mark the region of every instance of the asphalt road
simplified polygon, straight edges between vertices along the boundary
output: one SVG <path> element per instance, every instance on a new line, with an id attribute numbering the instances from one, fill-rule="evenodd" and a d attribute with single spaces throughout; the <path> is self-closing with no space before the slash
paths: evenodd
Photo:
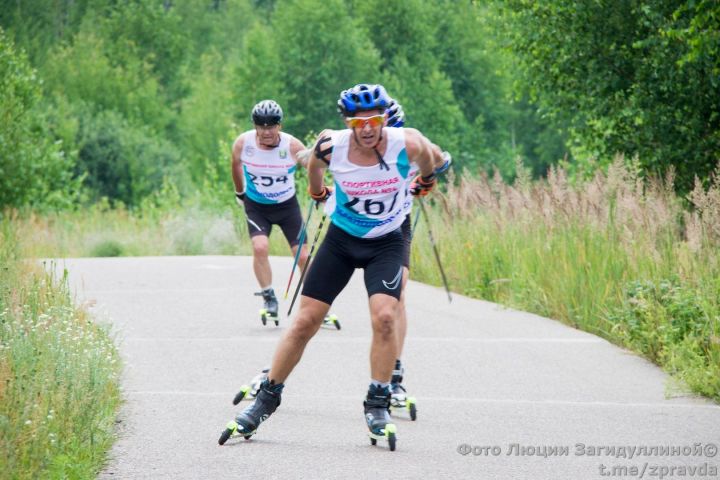
<path id="1" fill-rule="evenodd" d="M 442 289 L 411 282 L 408 289 L 409 332 L 404 358 L 408 391 L 418 399 L 418 421 L 398 417 L 397 451 L 390 452 L 382 441 L 373 448 L 367 438 L 361 405 L 369 379 L 369 317 L 362 278 L 358 271 L 331 310 L 340 316 L 342 331 L 321 329 L 287 383 L 281 406 L 250 441 L 232 439 L 222 448 L 216 442 L 226 423 L 240 410 L 230 402 L 239 387 L 269 363 L 277 340 L 289 321 L 282 317 L 280 327 L 262 325 L 258 316 L 261 299 L 252 295 L 256 288 L 250 258 L 210 256 L 63 260 L 78 300 L 96 302 L 92 310 L 101 322 L 112 322 L 126 364 L 123 382 L 125 402 L 118 424 L 119 437 L 101 479 L 336 478 L 445 478 L 524 479 L 680 478 L 709 478 L 720 469 L 720 456 L 713 456 L 713 447 L 720 445 L 720 406 L 673 390 L 667 376 L 654 365 L 601 339 L 538 316 L 455 295 L 451 305 Z M 292 261 L 287 258 L 272 258 L 276 290 L 283 291 Z M 281 302 L 281 311 L 286 312 L 289 302 Z"/>

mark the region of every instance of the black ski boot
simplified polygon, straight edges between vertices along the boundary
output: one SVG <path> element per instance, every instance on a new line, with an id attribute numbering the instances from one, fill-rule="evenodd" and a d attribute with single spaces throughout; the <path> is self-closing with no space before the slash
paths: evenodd
<path id="1" fill-rule="evenodd" d="M 391 414 L 398 410 L 407 410 L 412 421 L 417 420 L 417 412 L 416 401 L 414 397 L 408 396 L 405 388 L 402 384 L 404 371 L 401 361 L 397 359 L 393 373 L 390 390 L 391 390 Z"/>
<path id="2" fill-rule="evenodd" d="M 285 384 L 275 384 L 266 379 L 262 384 L 260 390 L 252 404 L 251 404 L 232 421 L 228 423 L 219 440 L 219 444 L 222 445 L 230 438 L 236 436 L 243 436 L 246 440 L 252 437 L 261 423 L 265 421 L 277 408 L 281 402 L 281 394 Z"/>
<path id="3" fill-rule="evenodd" d="M 257 296 L 262 296 L 264 301 L 264 306 L 260 311 L 261 321 L 265 326 L 268 320 L 274 321 L 277 327 L 279 324 L 278 311 L 279 305 L 273 288 L 268 288 L 254 294 Z"/>
<path id="4" fill-rule="evenodd" d="M 390 391 L 388 387 L 379 387 L 374 385 L 370 385 L 364 405 L 365 418 L 369 431 L 370 440 L 372 445 L 377 445 L 377 440 L 386 439 L 392 452 L 396 446 L 396 426 L 390 422 L 389 410 L 390 406 Z"/>

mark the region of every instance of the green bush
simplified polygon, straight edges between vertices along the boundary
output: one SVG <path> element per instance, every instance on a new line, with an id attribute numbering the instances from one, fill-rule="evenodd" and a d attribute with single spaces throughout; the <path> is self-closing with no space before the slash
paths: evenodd
<path id="1" fill-rule="evenodd" d="M 79 188 L 79 180 L 73 177 L 73 159 L 64 153 L 60 144 L 51 136 L 45 119 L 39 110 L 41 97 L 41 83 L 35 71 L 30 66 L 24 53 L 16 52 L 12 43 L 0 27 L 0 208 L 30 206 L 47 208 L 68 206 L 76 199 Z"/>
<path id="2" fill-rule="evenodd" d="M 701 302 L 703 298 L 708 298 L 707 293 L 684 284 L 676 278 L 657 282 L 647 281 L 631 282 L 625 290 L 625 296 L 622 307 L 613 310 L 607 318 L 614 324 L 613 331 L 624 344 L 648 357 L 685 381 L 696 390 L 706 395 L 717 397 L 720 390 L 720 340 L 718 324 L 720 319 L 713 316 L 713 311 Z"/>
<path id="3" fill-rule="evenodd" d="M 111 111 L 103 111 L 96 115 L 89 115 L 82 118 L 78 136 L 78 173 L 87 174 L 86 185 L 94 194 L 95 199 L 106 197 L 113 201 L 120 201 L 128 205 L 137 205 L 142 199 L 161 188 L 165 176 L 172 176 L 182 171 L 177 149 L 168 142 L 155 135 L 145 127 L 135 127 L 118 114 Z"/>
<path id="4" fill-rule="evenodd" d="M 106 239 L 96 244 L 92 247 L 90 252 L 90 256 L 95 257 L 116 257 L 123 256 L 125 252 L 124 246 L 119 242 L 115 240 L 110 239 Z"/>

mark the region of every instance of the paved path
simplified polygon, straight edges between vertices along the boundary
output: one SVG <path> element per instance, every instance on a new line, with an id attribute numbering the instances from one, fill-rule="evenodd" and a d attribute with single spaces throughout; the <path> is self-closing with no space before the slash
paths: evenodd
<path id="1" fill-rule="evenodd" d="M 114 324 L 125 363 L 124 392 L 126 400 L 111 461 L 100 477 L 104 479 L 335 478 L 451 478 L 520 479 L 691 478 L 690 468 L 720 469 L 720 457 L 663 455 L 662 447 L 691 447 L 700 442 L 711 455 L 714 445 L 720 445 L 720 407 L 698 398 L 667 395 L 668 377 L 650 363 L 603 340 L 547 319 L 456 295 L 450 306 L 442 289 L 411 282 L 408 292 L 410 327 L 405 356 L 407 388 L 418 398 L 418 422 L 398 418 L 398 446 L 395 452 L 368 444 L 361 403 L 368 384 L 369 321 L 362 277 L 357 273 L 332 310 L 341 317 L 342 331 L 322 329 L 307 348 L 305 356 L 288 381 L 281 407 L 251 441 L 232 440 L 220 448 L 216 438 L 238 409 L 230 403 L 237 389 L 268 363 L 284 325 L 262 327 L 257 314 L 260 299 L 250 294 L 256 289 L 250 258 L 210 256 L 67 260 L 60 263 L 66 265 L 79 300 L 97 300 L 93 312 Z M 272 258 L 277 289 L 283 291 L 291 264 L 289 258 Z M 630 456 L 633 446 L 651 455 Z M 618 448 L 610 456 L 606 447 Z"/>

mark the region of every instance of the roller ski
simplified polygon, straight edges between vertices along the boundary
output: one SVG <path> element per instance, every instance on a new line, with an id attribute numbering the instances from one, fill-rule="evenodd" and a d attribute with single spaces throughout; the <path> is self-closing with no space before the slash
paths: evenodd
<path id="1" fill-rule="evenodd" d="M 333 314 L 329 314 L 327 315 L 326 315 L 323 321 L 322 327 L 334 329 L 339 330 L 341 329 L 341 325 L 337 316 L 337 315 Z"/>
<path id="2" fill-rule="evenodd" d="M 260 318 L 263 325 L 267 325 L 267 321 L 274 321 L 275 325 L 279 326 L 278 307 L 278 302 L 273 289 L 269 288 L 253 294 L 255 295 L 263 297 L 264 305 L 260 312 Z"/>
<path id="3" fill-rule="evenodd" d="M 249 385 L 245 384 L 241 386 L 240 390 L 235 396 L 233 400 L 233 405 L 237 405 L 244 399 L 252 400 L 256 397 L 260 389 L 262 382 L 267 379 L 267 375 L 269 371 L 269 368 L 264 368 L 262 372 L 254 377 L 251 381 Z"/>
<path id="4" fill-rule="evenodd" d="M 414 422 L 417 418 L 417 411 L 416 400 L 413 396 L 408 396 L 405 388 L 402 384 L 404 370 L 400 361 L 401 360 L 397 360 L 393 373 L 390 390 L 391 391 L 390 406 L 390 411 L 393 415 L 397 412 L 402 411 L 407 411 L 410 418 Z"/>
<path id="5" fill-rule="evenodd" d="M 267 379 L 262 382 L 261 387 L 253 403 L 246 408 L 232 421 L 227 424 L 218 441 L 219 445 L 224 445 L 231 438 L 242 436 L 245 440 L 249 440 L 256 432 L 261 423 L 265 421 L 277 408 L 281 402 L 281 394 L 285 384 L 272 384 Z"/>
<path id="6" fill-rule="evenodd" d="M 390 451 L 395 451 L 396 447 L 396 426 L 390 422 L 389 410 L 390 404 L 390 392 L 388 388 L 371 385 L 364 403 L 365 418 L 369 431 L 370 442 L 372 446 L 376 445 L 378 440 L 387 440 Z"/>

